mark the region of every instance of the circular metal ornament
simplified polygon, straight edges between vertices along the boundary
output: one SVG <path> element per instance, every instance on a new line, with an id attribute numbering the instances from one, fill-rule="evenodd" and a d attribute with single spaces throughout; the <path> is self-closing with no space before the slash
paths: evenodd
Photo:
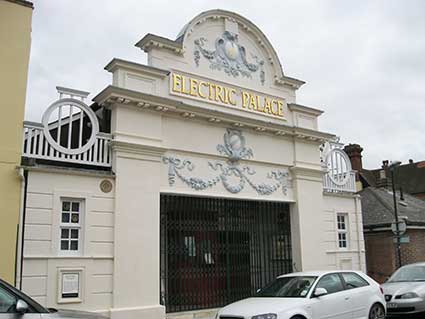
<path id="1" fill-rule="evenodd" d="M 111 192 L 112 190 L 113 185 L 112 185 L 111 181 L 107 180 L 102 180 L 100 184 L 100 188 L 102 192 L 107 193 Z"/>
<path id="2" fill-rule="evenodd" d="M 337 161 L 341 158 L 342 158 L 345 165 L 345 169 L 343 171 L 343 167 L 339 167 L 340 171 L 337 171 L 337 174 L 334 174 L 331 170 L 328 175 L 332 182 L 339 186 L 341 186 L 345 185 L 348 181 L 350 177 L 351 166 L 349 158 L 343 150 L 335 148 L 335 149 L 330 150 L 326 156 L 326 164 L 328 168 L 332 167 L 332 162 L 335 156 Z"/>
<path id="3" fill-rule="evenodd" d="M 73 155 L 79 154 L 85 152 L 93 146 L 96 141 L 97 134 L 99 133 L 99 126 L 97 118 L 94 112 L 83 102 L 79 100 L 71 98 L 65 98 L 57 101 L 50 105 L 47 109 L 43 115 L 42 121 L 44 128 L 44 135 L 47 140 L 52 147 L 58 151 L 66 154 Z M 89 139 L 86 144 L 78 148 L 66 148 L 60 145 L 60 136 L 59 139 L 59 143 L 55 141 L 50 132 L 49 127 L 49 121 L 51 116 L 54 111 L 63 106 L 70 106 L 74 107 L 79 108 L 81 112 L 85 113 L 88 117 L 90 121 L 92 129 L 91 135 Z"/>

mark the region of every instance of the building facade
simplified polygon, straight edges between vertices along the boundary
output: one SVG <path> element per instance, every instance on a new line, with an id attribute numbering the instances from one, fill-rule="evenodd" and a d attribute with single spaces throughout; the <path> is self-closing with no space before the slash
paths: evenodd
<path id="1" fill-rule="evenodd" d="M 16 170 L 21 161 L 22 137 L 22 123 L 24 116 L 28 68 L 31 40 L 31 23 L 33 6 L 31 2 L 15 0 L 1 0 L 0 5 L 0 39 L 2 46 L 0 53 L 0 65 L 2 72 L 0 83 L 2 90 L 2 109 L 3 115 L 0 120 L 0 125 L 4 133 L 0 136 L 0 207 L 2 214 L 2 221 L 0 225 L 0 250 L 2 255 L 0 259 L 0 277 L 12 284 L 16 283 L 19 287 L 19 282 L 15 282 L 16 277 L 20 272 L 20 247 L 17 247 L 17 238 L 20 234 L 18 229 L 20 213 L 22 206 L 22 197 L 23 191 L 22 187 L 23 171 Z"/>
<path id="2" fill-rule="evenodd" d="M 105 68 L 112 76 L 112 83 L 94 97 L 94 103 L 89 106 L 83 101 L 89 93 L 59 87 L 60 99 L 47 108 L 42 123 L 25 123 L 24 160 L 28 173 L 25 224 L 23 289 L 43 304 L 55 307 L 67 307 L 104 312 L 112 318 L 160 318 L 213 311 L 225 304 L 251 295 L 279 274 L 310 269 L 365 269 L 364 247 L 360 199 L 355 193 L 355 176 L 348 158 L 333 134 L 321 132 L 318 128 L 318 119 L 322 111 L 296 103 L 296 91 L 305 82 L 285 76 L 277 55 L 267 38 L 252 22 L 232 12 L 213 10 L 202 13 L 190 21 L 174 40 L 148 34 L 135 45 L 148 54 L 148 65 L 114 58 Z"/>
<path id="3" fill-rule="evenodd" d="M 351 160 L 352 168 L 356 169 L 357 185 L 362 204 L 363 223 L 366 252 L 366 261 L 368 274 L 379 282 L 383 282 L 401 265 L 425 261 L 425 203 L 424 199 L 425 185 L 425 162 L 415 162 L 410 159 L 408 164 L 403 164 L 396 167 L 394 173 L 394 181 L 391 173 L 388 160 L 384 160 L 381 168 L 372 170 L 363 168 L 362 161 L 362 147 L 357 144 L 349 144 L 343 148 Z M 395 213 L 392 187 L 393 181 L 396 192 L 396 202 L 399 219 L 407 226 L 401 237 L 400 252 L 400 258 L 398 251 L 396 237 L 392 229 L 392 225 L 395 221 Z"/>

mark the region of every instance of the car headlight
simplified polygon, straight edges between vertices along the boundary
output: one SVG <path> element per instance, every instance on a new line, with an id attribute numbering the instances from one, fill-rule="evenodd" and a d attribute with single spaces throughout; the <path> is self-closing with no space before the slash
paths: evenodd
<path id="1" fill-rule="evenodd" d="M 271 313 L 267 313 L 269 314 L 263 314 L 254 316 L 250 319 L 277 319 L 277 314 Z"/>
<path id="2" fill-rule="evenodd" d="M 420 297 L 415 293 L 413 292 L 407 292 L 409 293 L 406 293 L 400 296 L 400 299 L 411 299 Z"/>

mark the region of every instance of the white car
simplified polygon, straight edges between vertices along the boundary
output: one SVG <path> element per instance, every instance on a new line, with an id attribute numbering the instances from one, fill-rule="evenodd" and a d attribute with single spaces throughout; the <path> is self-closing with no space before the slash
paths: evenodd
<path id="1" fill-rule="evenodd" d="M 217 319 L 330 319 L 380 319 L 385 318 L 385 299 L 381 287 L 372 279 L 359 271 L 313 271 L 288 274 L 279 277 L 269 285 L 258 291 L 256 296 L 233 303 L 221 309 L 216 316 Z"/>
<path id="2" fill-rule="evenodd" d="M 388 315 L 401 315 L 422 314 L 421 317 L 425 317 L 425 262 L 417 263 L 404 266 L 398 269 L 382 286 L 387 303 Z"/>

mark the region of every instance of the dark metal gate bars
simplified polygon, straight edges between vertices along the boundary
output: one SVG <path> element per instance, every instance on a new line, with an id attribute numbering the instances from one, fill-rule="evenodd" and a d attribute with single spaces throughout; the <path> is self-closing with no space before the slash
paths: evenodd
<path id="1" fill-rule="evenodd" d="M 206 198 L 169 195 L 161 195 L 161 301 L 166 307 L 166 312 L 176 312 L 218 307 L 251 296 L 259 289 L 274 279 L 278 275 L 292 271 L 290 227 L 289 205 L 284 203 L 234 200 L 218 198 Z"/>

